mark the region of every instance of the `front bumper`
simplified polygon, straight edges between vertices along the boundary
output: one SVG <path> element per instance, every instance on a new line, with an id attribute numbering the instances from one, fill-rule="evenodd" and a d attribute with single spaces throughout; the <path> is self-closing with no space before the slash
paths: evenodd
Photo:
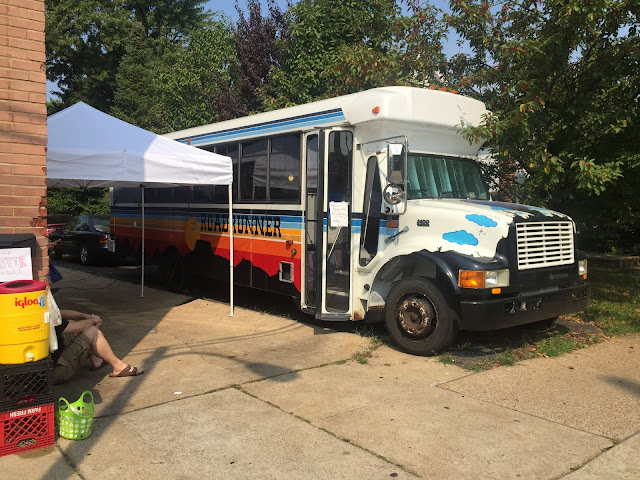
<path id="1" fill-rule="evenodd" d="M 464 330 L 481 331 L 498 329 L 521 325 L 556 317 L 560 315 L 582 310 L 588 305 L 591 293 L 591 286 L 587 282 L 580 285 L 549 291 L 537 292 L 525 292 L 517 296 L 496 298 L 475 301 L 471 300 L 460 301 L 460 328 Z"/>

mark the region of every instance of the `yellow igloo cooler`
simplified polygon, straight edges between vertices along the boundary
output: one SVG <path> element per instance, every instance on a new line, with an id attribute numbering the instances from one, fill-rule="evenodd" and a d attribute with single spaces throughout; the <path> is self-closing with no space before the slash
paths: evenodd
<path id="1" fill-rule="evenodd" d="M 36 361 L 46 358 L 49 354 L 49 332 L 46 283 L 32 280 L 19 280 L 0 284 L 0 364 L 18 364 Z"/>

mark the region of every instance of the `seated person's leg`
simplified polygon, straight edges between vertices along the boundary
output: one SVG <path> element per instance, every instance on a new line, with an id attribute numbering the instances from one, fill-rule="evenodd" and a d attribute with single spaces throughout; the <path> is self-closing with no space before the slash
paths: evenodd
<path id="1" fill-rule="evenodd" d="M 87 360 L 92 352 L 92 340 L 82 333 L 76 335 L 72 334 L 63 334 L 63 338 L 65 347 L 54 368 L 53 377 L 55 384 L 66 383 L 79 371 L 82 366 L 86 364 Z"/>

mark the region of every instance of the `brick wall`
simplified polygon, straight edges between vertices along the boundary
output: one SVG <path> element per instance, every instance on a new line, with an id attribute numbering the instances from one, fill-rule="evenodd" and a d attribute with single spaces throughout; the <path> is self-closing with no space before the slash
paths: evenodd
<path id="1" fill-rule="evenodd" d="M 45 235 L 46 195 L 46 92 L 44 28 L 45 24 L 44 0 L 0 0 L 0 234 L 19 234 L 32 233 L 36 235 L 38 247 L 33 263 L 34 279 L 43 280 L 48 273 L 47 239 Z"/>

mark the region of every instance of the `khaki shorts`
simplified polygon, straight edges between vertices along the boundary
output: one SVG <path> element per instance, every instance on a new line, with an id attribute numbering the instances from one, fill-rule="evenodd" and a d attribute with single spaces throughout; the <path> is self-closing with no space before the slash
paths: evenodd
<path id="1" fill-rule="evenodd" d="M 79 371 L 82 366 L 86 364 L 88 359 L 92 352 L 92 343 L 91 339 L 82 333 L 76 334 L 63 334 L 63 340 L 65 347 L 54 368 L 53 373 L 53 379 L 55 384 L 66 383 Z"/>

